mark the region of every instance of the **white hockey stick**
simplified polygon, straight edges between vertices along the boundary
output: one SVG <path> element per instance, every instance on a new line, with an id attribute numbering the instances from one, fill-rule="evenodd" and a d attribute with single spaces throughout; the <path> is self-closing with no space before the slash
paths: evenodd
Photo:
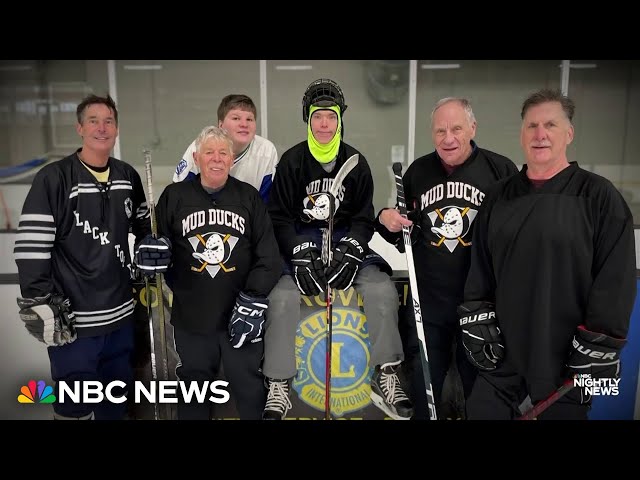
<path id="1" fill-rule="evenodd" d="M 410 285 L 413 308 L 421 358 L 421 363 L 426 391 L 430 420 L 437 420 L 435 401 L 431 379 L 424 329 L 423 330 L 422 316 L 412 250 L 411 234 L 408 226 L 403 226 L 402 228 Z M 402 163 L 395 162 L 393 166 L 397 192 L 397 201 L 400 214 L 407 219 L 407 210 L 402 179 Z"/>

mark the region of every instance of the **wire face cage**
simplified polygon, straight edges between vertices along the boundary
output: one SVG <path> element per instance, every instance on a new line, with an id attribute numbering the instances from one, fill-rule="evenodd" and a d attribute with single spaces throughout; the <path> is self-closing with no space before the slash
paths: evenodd
<path id="1" fill-rule="evenodd" d="M 337 105 L 340 109 L 340 115 L 342 116 L 347 107 L 344 100 L 344 96 L 342 91 L 338 84 L 332 80 L 328 79 L 318 79 L 310 84 L 305 92 L 302 102 L 303 108 L 303 122 L 307 123 L 309 119 L 309 113 L 311 105 L 316 106 L 327 107 Z"/>

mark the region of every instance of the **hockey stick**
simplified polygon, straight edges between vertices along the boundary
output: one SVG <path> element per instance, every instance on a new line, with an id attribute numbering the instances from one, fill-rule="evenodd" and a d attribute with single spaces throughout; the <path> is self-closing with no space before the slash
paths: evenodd
<path id="1" fill-rule="evenodd" d="M 543 412 L 558 400 L 574 388 L 574 379 L 571 378 L 564 381 L 562 385 L 546 398 L 539 402 L 529 410 L 519 417 L 515 420 L 534 420 Z"/>
<path id="2" fill-rule="evenodd" d="M 322 258 L 326 261 L 326 265 L 330 264 L 332 256 L 332 246 L 333 228 L 335 209 L 335 200 L 347 175 L 354 169 L 359 160 L 359 154 L 355 154 L 348 158 L 336 175 L 328 193 L 329 199 L 329 206 L 328 227 L 323 236 L 323 253 Z M 325 420 L 331 420 L 331 407 L 330 403 L 331 391 L 332 340 L 332 313 L 331 286 L 327 282 L 326 295 L 326 318 L 327 326 L 326 349 L 325 376 Z"/>
<path id="3" fill-rule="evenodd" d="M 162 286 L 163 282 L 161 273 L 156 273 L 156 284 L 158 308 L 159 319 L 158 323 L 160 340 L 160 352 L 163 380 L 169 380 L 167 346 L 165 328 L 164 303 Z M 152 181 L 151 154 L 150 150 L 144 149 L 145 164 L 145 168 L 148 196 L 147 200 L 150 213 L 152 234 L 154 238 L 157 238 L 157 224 L 156 220 Z M 145 276 L 145 282 L 147 298 L 147 303 L 149 311 L 152 375 L 154 381 L 158 379 L 156 367 L 156 356 L 154 340 L 153 316 L 151 307 L 150 290 L 150 281 Z M 166 420 L 171 420 L 171 411 L 170 404 L 166 403 Z M 155 419 L 159 419 L 157 400 L 154 405 Z"/>
<path id="4" fill-rule="evenodd" d="M 411 234 L 408 226 L 403 226 L 402 228 L 409 278 L 416 328 L 421 356 L 421 363 L 426 391 L 430 420 L 437 420 L 436 410 L 428 358 L 425 335 L 423 327 L 421 309 L 417 285 L 417 281 L 412 251 Z M 407 210 L 402 179 L 402 163 L 396 162 L 393 167 L 397 192 L 397 201 L 400 214 L 406 219 L 407 217 Z"/>
<path id="5" fill-rule="evenodd" d="M 332 354 L 332 310 L 331 287 L 327 281 L 326 296 L 326 318 L 327 326 L 326 349 L 325 374 L 325 420 L 331 420 L 331 407 L 330 403 L 331 391 L 331 376 Z M 335 198 L 333 194 L 329 192 L 329 214 L 328 221 L 327 238 L 323 245 L 323 249 L 325 249 L 327 261 L 327 266 L 330 262 L 332 257 L 332 245 L 333 225 L 335 209 Z"/>
<path id="6" fill-rule="evenodd" d="M 148 318 L 150 342 L 151 370 L 152 378 L 153 382 L 158 380 L 156 363 L 155 344 L 154 338 L 153 315 L 151 303 L 152 303 L 151 292 L 151 286 L 149 280 L 145 276 L 145 298 Z M 158 402 L 154 402 L 154 419 L 159 420 Z"/>

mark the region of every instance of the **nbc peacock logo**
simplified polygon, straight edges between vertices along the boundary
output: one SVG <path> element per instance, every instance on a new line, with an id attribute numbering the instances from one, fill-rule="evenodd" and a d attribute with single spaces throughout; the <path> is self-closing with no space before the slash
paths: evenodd
<path id="1" fill-rule="evenodd" d="M 50 404 L 56 402 L 56 397 L 53 393 L 53 387 L 46 385 L 45 381 L 41 380 L 37 381 L 31 379 L 27 384 L 21 387 L 20 394 L 17 398 L 18 402 L 27 404 L 40 403 Z"/>

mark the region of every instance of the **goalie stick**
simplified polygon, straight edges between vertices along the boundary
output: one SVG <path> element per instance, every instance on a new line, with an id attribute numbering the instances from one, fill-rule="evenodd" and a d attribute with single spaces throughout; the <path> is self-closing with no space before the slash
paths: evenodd
<path id="1" fill-rule="evenodd" d="M 160 357 L 162 369 L 162 380 L 169 380 L 167 346 L 165 328 L 165 321 L 163 291 L 162 287 L 163 283 L 162 274 L 157 272 L 155 279 L 156 279 L 156 285 L 158 309 L 158 324 L 160 347 Z M 151 228 L 153 237 L 157 239 L 157 224 L 155 214 L 155 208 L 152 183 L 151 151 L 144 149 L 145 165 L 145 169 L 148 195 L 147 200 L 151 221 Z M 147 306 L 149 317 L 152 377 L 154 381 L 158 381 L 158 376 L 156 362 L 156 350 L 154 340 L 154 324 L 151 303 L 150 284 L 149 279 L 145 277 L 145 283 Z M 154 417 L 156 420 L 160 419 L 157 400 L 154 404 Z M 166 419 L 171 421 L 171 411 L 170 404 L 166 403 Z M 155 388 L 160 388 L 157 384 Z"/>
<path id="2" fill-rule="evenodd" d="M 325 265 L 330 265 L 332 254 L 332 244 L 333 226 L 335 210 L 335 200 L 347 175 L 354 169 L 359 160 L 359 154 L 354 154 L 346 160 L 334 178 L 332 185 L 328 193 L 329 201 L 329 215 L 327 219 L 328 228 L 323 231 L 322 254 L 322 258 Z M 326 295 L 326 319 L 327 325 L 326 348 L 325 377 L 325 420 L 331 420 L 331 407 L 330 403 L 331 391 L 332 340 L 332 312 L 331 287 L 327 282 Z"/>
<path id="3" fill-rule="evenodd" d="M 417 282 L 413 257 L 411 239 L 411 234 L 408 226 L 403 226 L 402 228 L 409 279 L 416 329 L 419 342 L 420 355 L 421 363 L 426 391 L 430 420 L 437 420 L 437 416 L 429 366 L 425 335 L 423 327 L 421 309 L 417 286 Z M 407 217 L 407 210 L 402 179 L 402 163 L 396 162 L 393 167 L 397 192 L 397 203 L 400 214 L 406 219 Z"/>

